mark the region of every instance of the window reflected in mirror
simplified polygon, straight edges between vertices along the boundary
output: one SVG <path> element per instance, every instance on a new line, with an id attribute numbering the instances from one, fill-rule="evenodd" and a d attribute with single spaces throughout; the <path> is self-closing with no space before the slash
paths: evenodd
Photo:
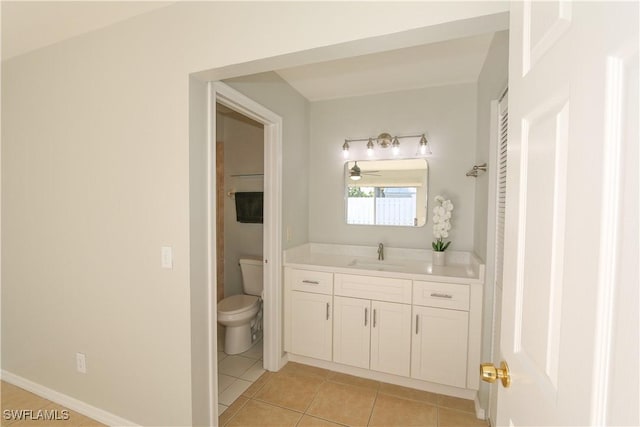
<path id="1" fill-rule="evenodd" d="M 424 159 L 401 159 L 397 160 L 374 160 L 350 161 L 345 163 L 346 223 L 356 225 L 376 225 L 420 227 L 426 224 L 428 192 L 428 162 Z"/>

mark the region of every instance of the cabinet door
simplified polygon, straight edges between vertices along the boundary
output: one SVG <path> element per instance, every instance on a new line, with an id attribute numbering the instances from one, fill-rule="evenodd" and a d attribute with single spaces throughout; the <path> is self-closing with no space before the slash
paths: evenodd
<path id="1" fill-rule="evenodd" d="M 411 374 L 413 378 L 460 387 L 466 387 L 468 325 L 468 312 L 455 310 L 427 307 L 414 306 Z"/>
<path id="2" fill-rule="evenodd" d="M 332 296 L 295 291 L 291 291 L 291 351 L 295 354 L 326 360 L 331 360 L 332 352 L 332 316 L 331 312 Z"/>
<path id="3" fill-rule="evenodd" d="M 333 351 L 333 361 L 339 363 L 369 369 L 370 335 L 371 302 L 368 300 L 335 296 L 334 300 Z"/>
<path id="4" fill-rule="evenodd" d="M 403 304 L 372 301 L 371 336 L 371 356 L 370 369 L 403 376 L 409 376 L 410 370 L 411 315 L 411 306 Z"/>

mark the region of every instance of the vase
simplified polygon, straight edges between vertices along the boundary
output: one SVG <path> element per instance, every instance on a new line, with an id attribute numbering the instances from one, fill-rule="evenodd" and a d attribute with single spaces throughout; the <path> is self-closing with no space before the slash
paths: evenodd
<path id="1" fill-rule="evenodd" d="M 435 266 L 444 266 L 446 261 L 445 251 L 433 251 L 432 254 L 432 264 Z"/>

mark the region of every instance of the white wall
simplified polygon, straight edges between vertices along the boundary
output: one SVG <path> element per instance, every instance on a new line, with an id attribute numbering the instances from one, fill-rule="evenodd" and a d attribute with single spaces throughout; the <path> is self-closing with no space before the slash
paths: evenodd
<path id="1" fill-rule="evenodd" d="M 208 361 L 199 355 L 208 352 L 208 329 L 202 319 L 208 318 L 208 305 L 207 278 L 208 273 L 207 250 L 207 230 L 208 218 L 204 215 L 192 215 L 190 216 L 189 239 L 190 282 L 191 336 L 191 369 L 192 421 L 193 425 L 208 425 L 207 410 L 209 402 L 208 378 L 210 374 Z M 206 141 L 207 121 L 207 84 L 190 77 L 189 84 L 189 112 L 189 178 L 190 190 L 189 205 L 190 213 L 207 212 L 207 190 L 206 181 L 200 178 L 207 175 L 207 154 L 206 145 L 200 141 Z"/>
<path id="2" fill-rule="evenodd" d="M 264 172 L 264 135 L 263 126 L 257 122 L 242 121 L 232 116 L 224 116 L 222 123 L 224 147 L 224 189 L 225 195 L 231 192 L 255 191 L 260 192 L 264 191 L 264 177 L 233 177 L 239 174 L 255 174 Z M 241 272 L 239 264 L 239 259 L 246 256 L 257 257 L 262 257 L 263 251 L 263 224 L 245 223 L 237 222 L 235 202 L 234 198 L 225 197 L 224 203 L 224 297 L 243 293 Z"/>
<path id="3" fill-rule="evenodd" d="M 431 248 L 433 198 L 440 193 L 451 200 L 455 207 L 452 220 L 451 250 L 473 250 L 474 182 L 464 175 L 475 160 L 476 116 L 476 84 L 462 84 L 317 102 L 311 103 L 311 128 L 309 204 L 309 240 L 313 242 L 364 245 L 372 245 L 382 242 L 391 247 Z M 429 212 L 427 225 L 419 228 L 346 225 L 344 214 L 344 163 L 341 148 L 345 138 L 356 138 L 374 136 L 386 131 L 394 135 L 426 133 L 433 154 L 427 158 L 429 165 Z M 365 143 L 352 143 L 349 159 L 366 158 Z M 417 153 L 418 140 L 407 142 L 401 141 L 402 155 L 413 157 Z"/>
<path id="4" fill-rule="evenodd" d="M 489 152 L 490 134 L 490 119 L 491 101 L 497 100 L 507 86 L 508 75 L 508 31 L 502 31 L 495 34 L 479 77 L 478 82 L 477 109 L 477 142 L 475 156 L 475 164 L 489 163 L 489 155 L 495 155 Z M 474 250 L 483 260 L 487 260 L 487 221 L 488 199 L 488 183 L 490 174 L 495 173 L 495 170 L 488 173 L 480 174 L 475 180 L 475 191 Z"/>
<path id="5" fill-rule="evenodd" d="M 190 242 L 191 236 L 204 234 L 202 215 L 202 189 L 205 176 L 189 174 L 198 154 L 202 154 L 204 115 L 189 122 L 190 108 L 204 110 L 203 98 L 189 101 L 189 73 L 224 68 L 228 78 L 232 65 L 399 32 L 508 11 L 507 2 L 413 3 L 179 2 L 171 6 L 2 62 L 2 361 L 5 370 L 143 425 L 186 425 L 204 422 L 209 399 L 203 386 L 191 381 L 197 365 L 207 377 L 204 346 L 190 341 L 202 337 L 206 320 L 195 303 L 206 279 L 190 251 L 202 251 L 202 242 Z M 290 246 L 306 240 L 304 215 L 285 211 L 285 221 L 296 228 Z M 160 269 L 161 245 L 172 245 L 175 254 L 173 271 Z M 75 373 L 74 352 L 87 354 L 88 374 Z M 284 164 L 308 158 L 304 150 L 291 152 L 285 151 Z M 285 199 L 289 190 L 299 191 L 295 176 L 285 175 Z M 428 30 L 396 38 L 394 43 L 404 43 Z M 456 31 L 463 32 L 469 25 L 458 25 Z M 264 61 L 253 67 L 274 66 Z M 370 46 L 385 46 L 380 39 Z M 348 54 L 337 49 L 331 55 Z"/>
<path id="6" fill-rule="evenodd" d="M 475 164 L 490 163 L 490 157 L 496 153 L 490 153 L 490 136 L 491 102 L 498 99 L 507 85 L 508 75 L 508 31 L 503 31 L 495 34 L 479 77 L 477 88 L 477 142 L 475 154 Z M 488 230 L 487 218 L 489 190 L 489 177 L 497 172 L 489 168 L 487 173 L 481 174 L 475 179 L 474 236 L 474 252 L 487 262 L 485 291 L 483 295 L 483 323 L 481 360 L 486 361 L 491 361 L 492 320 L 494 303 L 493 285 L 495 279 L 493 272 L 495 259 L 492 252 L 488 253 L 487 244 L 488 233 L 495 233 L 494 229 Z M 479 399 L 482 407 L 487 408 L 489 404 L 489 384 L 482 382 L 479 391 Z"/>
<path id="7" fill-rule="evenodd" d="M 230 86 L 279 115 L 283 120 L 283 157 L 282 161 L 283 175 L 282 191 L 283 197 L 282 215 L 283 227 L 282 233 L 283 249 L 299 245 L 308 242 L 308 176 L 309 154 L 309 102 L 273 71 L 225 80 Z M 287 227 L 289 231 L 289 239 L 287 239 Z"/>

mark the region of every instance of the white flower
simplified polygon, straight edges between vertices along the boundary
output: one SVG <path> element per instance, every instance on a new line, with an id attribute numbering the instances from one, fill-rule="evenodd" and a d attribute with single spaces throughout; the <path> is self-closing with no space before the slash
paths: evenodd
<path id="1" fill-rule="evenodd" d="M 449 201 L 451 200 L 447 200 L 442 203 L 442 207 L 447 211 L 449 211 L 449 212 L 453 210 L 453 204 Z"/>
<path id="2" fill-rule="evenodd" d="M 438 250 L 435 245 L 437 244 L 442 248 L 445 243 L 442 239 L 448 238 L 449 232 L 452 228 L 451 224 L 452 212 L 454 207 L 450 200 L 446 200 L 441 196 L 439 195 L 434 198 L 436 203 L 433 209 L 433 232 L 434 238 L 439 242 L 434 242 L 434 250 Z"/>

